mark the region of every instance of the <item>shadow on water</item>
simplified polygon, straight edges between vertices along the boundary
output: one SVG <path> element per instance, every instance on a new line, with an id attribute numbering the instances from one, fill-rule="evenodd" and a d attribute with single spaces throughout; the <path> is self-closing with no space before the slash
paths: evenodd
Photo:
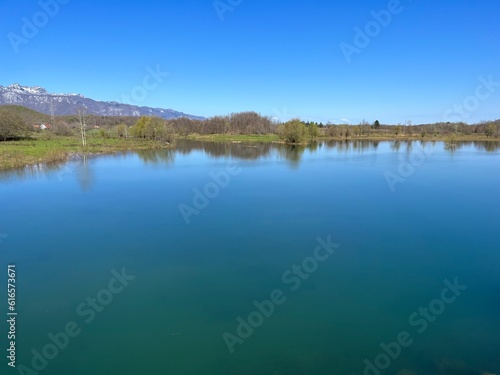
<path id="1" fill-rule="evenodd" d="M 210 142 L 186 140 L 178 140 L 174 149 L 155 149 L 115 154 L 115 157 L 123 157 L 134 153 L 146 164 L 165 166 L 171 166 L 175 164 L 176 154 L 185 155 L 200 151 L 210 158 L 219 158 L 228 157 L 245 161 L 255 161 L 265 159 L 275 155 L 289 162 L 291 168 L 296 168 L 300 165 L 303 155 L 306 151 L 313 153 L 322 147 L 342 153 L 355 153 L 374 152 L 382 142 L 389 142 L 391 150 L 395 152 L 403 151 L 409 154 L 413 149 L 420 148 L 433 147 L 440 142 L 432 141 L 407 141 L 403 140 L 389 141 L 365 140 L 331 140 L 312 143 L 306 146 L 302 145 L 287 145 L 279 143 Z M 50 178 L 56 178 L 61 182 L 73 173 L 82 191 L 88 191 L 92 189 L 95 179 L 89 159 L 99 157 L 95 155 L 90 156 L 81 154 L 73 156 L 65 162 L 56 162 L 26 166 L 22 168 L 5 171 L 0 171 L 0 183 L 4 183 L 14 180 L 28 179 L 39 176 L 46 176 Z M 461 149 L 474 147 L 479 152 L 496 153 L 500 151 L 500 142 L 494 141 L 453 141 L 451 142 L 443 142 L 443 148 L 452 155 Z"/>

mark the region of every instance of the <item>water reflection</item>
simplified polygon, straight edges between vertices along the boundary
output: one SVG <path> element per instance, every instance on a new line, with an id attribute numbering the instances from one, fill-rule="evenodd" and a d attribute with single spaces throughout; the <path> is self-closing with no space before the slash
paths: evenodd
<path id="1" fill-rule="evenodd" d="M 62 170 L 65 165 L 66 165 L 67 161 L 58 161 L 54 162 L 42 164 L 28 165 L 22 168 L 11 169 L 4 171 L 0 171 L 0 182 L 5 182 L 11 179 L 20 180 L 28 179 L 42 175 L 45 175 L 57 172 Z"/>
<path id="2" fill-rule="evenodd" d="M 348 141 L 344 140 L 340 141 L 336 140 L 325 141 L 324 143 L 327 148 L 331 149 L 335 149 L 343 153 L 355 152 L 374 151 L 379 147 L 380 141 L 374 140 L 356 140 Z"/>
<path id="3" fill-rule="evenodd" d="M 90 168 L 87 155 L 83 155 L 80 163 L 76 167 L 76 172 L 77 180 L 80 186 L 83 191 L 90 191 L 94 185 L 95 179 L 94 174 L 91 168 Z"/>
<path id="4" fill-rule="evenodd" d="M 281 157 L 290 162 L 290 164 L 293 168 L 297 168 L 300 164 L 301 158 L 303 154 L 306 149 L 306 147 L 298 145 L 281 145 L 283 146 L 278 148 L 278 153 Z M 317 146 L 312 146 L 311 150 L 315 151 L 317 150 Z"/>
<path id="5" fill-rule="evenodd" d="M 492 152 L 492 153 L 500 151 L 500 142 L 483 141 L 479 141 L 477 142 L 457 142 L 457 145 L 458 149 L 465 146 L 468 146 L 473 143 L 476 149 L 476 150 L 481 151 Z"/>
<path id="6" fill-rule="evenodd" d="M 136 152 L 139 158 L 146 164 L 159 164 L 168 165 L 172 164 L 175 160 L 175 151 L 172 149 L 151 149 L 149 150 L 141 150 Z"/>
<path id="7" fill-rule="evenodd" d="M 276 147 L 282 145 L 271 143 L 266 143 L 248 144 L 237 142 L 211 142 L 197 141 L 179 140 L 176 145 L 175 152 L 186 155 L 196 151 L 202 151 L 208 156 L 216 158 L 225 157 L 231 157 L 243 160 L 256 160 L 269 156 Z"/>
<path id="8" fill-rule="evenodd" d="M 168 166 L 175 165 L 176 154 L 187 155 L 194 152 L 201 152 L 212 158 L 230 157 L 239 160 L 253 161 L 274 156 L 288 161 L 292 168 L 298 168 L 305 152 L 314 153 L 323 148 L 336 151 L 341 154 L 373 152 L 377 150 L 381 143 L 389 143 L 389 149 L 395 152 L 404 152 L 409 154 L 414 150 L 419 148 L 423 150 L 435 148 L 438 144 L 442 144 L 443 149 L 453 155 L 462 148 L 473 148 L 481 152 L 495 153 L 500 151 L 500 142 L 494 141 L 471 141 L 467 142 L 457 141 L 449 142 L 423 141 L 407 141 L 399 140 L 393 141 L 359 140 L 344 141 L 332 140 L 313 143 L 307 146 L 297 145 L 287 145 L 280 143 L 252 143 L 230 142 L 207 142 L 201 141 L 179 140 L 174 149 L 160 149 L 142 150 L 134 153 L 146 164 Z M 80 154 L 72 156 L 67 162 L 58 162 L 34 165 L 6 171 L 0 171 L 0 183 L 16 180 L 28 179 L 39 176 L 47 176 L 51 178 L 56 178 L 61 182 L 74 173 L 76 180 L 83 191 L 88 191 L 92 189 L 95 179 L 89 159 L 97 156 Z M 132 153 L 117 153 L 115 157 L 124 157 Z"/>
<path id="9" fill-rule="evenodd" d="M 67 161 L 60 161 L 48 163 L 43 163 L 25 166 L 26 167 L 4 171 L 0 171 L 0 182 L 8 183 L 10 181 L 17 181 L 26 180 L 39 177 L 46 177 L 50 179 L 55 179 L 61 183 L 71 178 L 70 176 L 74 175 L 78 184 L 83 191 L 88 191 L 92 189 L 95 179 L 89 160 L 98 156 L 94 155 L 90 156 L 85 154 L 72 155 Z"/>

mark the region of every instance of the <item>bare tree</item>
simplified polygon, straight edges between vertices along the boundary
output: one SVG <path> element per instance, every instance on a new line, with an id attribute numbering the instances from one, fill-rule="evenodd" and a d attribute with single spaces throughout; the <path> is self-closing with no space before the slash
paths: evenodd
<path id="1" fill-rule="evenodd" d="M 51 102 L 51 117 L 52 122 L 51 124 L 53 128 L 55 125 L 55 118 L 54 101 L 52 97 Z"/>
<path id="2" fill-rule="evenodd" d="M 80 128 L 82 143 L 83 147 L 86 147 L 87 143 L 86 132 L 88 116 L 86 113 L 86 108 L 82 107 L 78 109 L 78 115 Z"/>

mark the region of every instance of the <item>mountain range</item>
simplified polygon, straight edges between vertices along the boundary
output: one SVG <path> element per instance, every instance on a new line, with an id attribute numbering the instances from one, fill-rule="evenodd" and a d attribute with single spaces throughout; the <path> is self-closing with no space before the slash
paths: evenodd
<path id="1" fill-rule="evenodd" d="M 50 115 L 60 116 L 77 114 L 78 109 L 84 107 L 88 114 L 103 116 L 155 116 L 167 119 L 172 119 L 184 117 L 203 121 L 204 117 L 191 115 L 170 109 L 154 108 L 120 103 L 113 101 L 99 101 L 87 98 L 79 94 L 60 94 L 48 93 L 46 89 L 38 86 L 22 86 L 18 84 L 13 84 L 9 86 L 0 86 L 0 105 L 16 105 L 23 106 Z"/>

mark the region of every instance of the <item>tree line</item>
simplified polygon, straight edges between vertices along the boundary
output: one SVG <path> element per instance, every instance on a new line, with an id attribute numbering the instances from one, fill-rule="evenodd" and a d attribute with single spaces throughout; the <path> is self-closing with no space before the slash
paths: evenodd
<path id="1" fill-rule="evenodd" d="M 33 127 L 37 113 L 41 122 L 50 123 L 50 129 L 44 131 L 59 136 L 79 135 L 84 132 L 93 131 L 103 138 L 133 138 L 172 143 L 177 136 L 226 134 L 231 135 L 260 135 L 275 134 L 288 143 L 303 143 L 321 137 L 340 139 L 355 139 L 370 137 L 417 137 L 428 138 L 436 137 L 478 135 L 494 138 L 500 136 L 500 120 L 483 122 L 472 125 L 461 123 L 442 123 L 414 125 L 410 122 L 405 124 L 391 125 L 381 124 L 378 120 L 371 123 L 364 121 L 357 125 L 337 124 L 325 124 L 295 119 L 282 123 L 254 112 L 244 112 L 212 117 L 205 120 L 197 120 L 182 118 L 166 120 L 158 117 L 115 117 L 87 115 L 83 124 L 81 116 L 60 116 L 53 118 L 22 107 L 5 106 L 0 108 L 0 141 L 28 138 L 35 131 L 42 131 Z"/>

